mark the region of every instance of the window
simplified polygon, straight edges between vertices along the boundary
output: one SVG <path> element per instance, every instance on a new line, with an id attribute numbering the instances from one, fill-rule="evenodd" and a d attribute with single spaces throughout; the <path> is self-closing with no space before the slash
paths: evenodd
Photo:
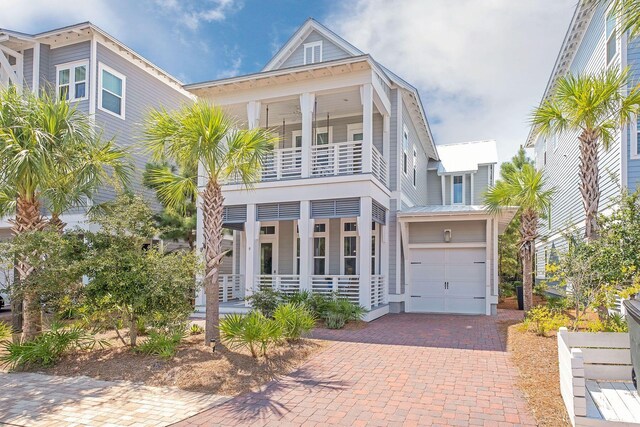
<path id="1" fill-rule="evenodd" d="M 342 246 L 342 259 L 341 274 L 346 275 L 354 275 L 358 274 L 357 267 L 357 250 L 358 244 L 357 227 L 357 223 L 353 221 L 343 221 Z"/>
<path id="2" fill-rule="evenodd" d="M 263 235 L 275 235 L 275 226 L 261 226 L 260 229 L 260 234 Z"/>
<path id="3" fill-rule="evenodd" d="M 372 225 L 372 230 L 371 253 L 371 274 L 373 275 L 380 274 L 379 268 L 378 257 L 377 255 L 378 253 L 377 239 L 378 231 L 380 227 L 377 223 L 373 222 Z"/>
<path id="4" fill-rule="evenodd" d="M 415 148 L 414 147 L 413 154 L 413 186 L 416 187 L 417 183 L 417 152 Z"/>
<path id="5" fill-rule="evenodd" d="M 404 127 L 403 130 L 403 171 L 405 175 L 408 175 L 408 158 L 409 138 L 408 131 L 406 127 Z"/>
<path id="6" fill-rule="evenodd" d="M 630 127 L 630 145 L 631 149 L 630 154 L 632 159 L 640 159 L 640 129 L 639 122 L 640 116 L 635 116 L 631 118 L 629 129 Z"/>
<path id="7" fill-rule="evenodd" d="M 74 63 L 64 64 L 56 66 L 56 70 L 57 74 L 56 79 L 57 93 L 60 99 L 73 100 L 82 100 L 87 99 L 87 77 L 88 61 L 83 61 Z"/>
<path id="8" fill-rule="evenodd" d="M 304 44 L 304 64 L 311 64 L 323 61 L 322 60 L 322 41 L 313 42 Z"/>
<path id="9" fill-rule="evenodd" d="M 557 150 L 558 144 L 558 135 L 555 133 L 554 133 L 550 136 L 551 140 L 552 150 L 555 152 Z"/>
<path id="10" fill-rule="evenodd" d="M 347 131 L 348 141 L 363 141 L 363 124 L 361 123 L 357 123 L 353 124 L 348 124 L 347 127 Z"/>
<path id="11" fill-rule="evenodd" d="M 319 127 L 315 129 L 315 145 L 326 145 L 332 142 L 332 138 L 333 128 L 331 125 L 328 130 L 326 127 Z"/>
<path id="12" fill-rule="evenodd" d="M 611 62 L 617 51 L 616 28 L 616 19 L 615 14 L 612 12 L 607 15 L 606 24 L 606 46 L 607 64 Z"/>
<path id="13" fill-rule="evenodd" d="M 452 177 L 453 181 L 453 204 L 463 204 L 463 191 L 464 187 L 463 180 L 463 175 L 456 175 Z"/>
<path id="14" fill-rule="evenodd" d="M 316 223 L 314 226 L 313 251 L 313 275 L 323 275 L 327 274 L 327 270 L 326 266 L 327 262 L 326 254 L 327 238 L 327 223 Z"/>
<path id="15" fill-rule="evenodd" d="M 124 76 L 119 73 L 100 63 L 99 66 L 99 88 L 100 86 L 98 107 L 102 110 L 108 112 L 124 119 L 125 113 L 125 92 L 126 80 Z"/>

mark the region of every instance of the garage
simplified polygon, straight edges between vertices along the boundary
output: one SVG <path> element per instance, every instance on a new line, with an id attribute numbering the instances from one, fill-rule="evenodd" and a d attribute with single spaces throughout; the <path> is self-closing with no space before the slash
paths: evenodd
<path id="1" fill-rule="evenodd" d="M 416 248 L 410 250 L 410 275 L 411 279 L 407 311 L 416 312 L 441 313 L 484 314 L 486 310 L 486 248 Z"/>

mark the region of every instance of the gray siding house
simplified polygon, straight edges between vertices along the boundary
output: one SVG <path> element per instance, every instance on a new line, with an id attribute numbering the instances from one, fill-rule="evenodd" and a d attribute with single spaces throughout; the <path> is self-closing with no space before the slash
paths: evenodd
<path id="1" fill-rule="evenodd" d="M 260 181 L 249 191 L 232 181 L 223 186 L 226 226 L 234 229 L 234 272 L 222 277 L 223 312 L 244 311 L 243 298 L 266 286 L 288 292 L 303 290 L 319 293 L 338 292 L 368 309 L 367 321 L 393 311 L 495 314 L 498 295 L 497 270 L 497 237 L 515 213 L 511 210 L 498 217 L 489 215 L 482 207 L 481 195 L 493 181 L 497 158 L 495 141 L 481 141 L 436 146 L 417 89 L 315 20 L 309 19 L 300 27 L 259 73 L 186 85 L 187 91 L 220 106 L 246 128 L 266 127 L 281 137 L 279 145 L 266 163 Z M 201 311 L 206 298 L 202 293 L 195 302 Z M 204 242 L 198 232 L 199 246 Z"/>
<path id="2" fill-rule="evenodd" d="M 621 34 L 607 4 L 600 3 L 594 8 L 589 2 L 579 1 L 544 94 L 543 101 L 550 95 L 559 77 L 566 74 L 598 73 L 607 68 L 623 69 L 629 65 L 631 74 L 630 85 L 637 85 L 640 80 L 640 39 L 629 40 L 627 34 Z M 533 148 L 536 166 L 545 170 L 549 185 L 557 189 L 551 209 L 550 222 L 541 222 L 541 235 L 545 237 L 536 242 L 536 280 L 544 280 L 546 276 L 546 266 L 567 246 L 561 234 L 570 228 L 584 229 L 584 213 L 579 186 L 579 145 L 577 132 L 568 132 L 547 138 L 537 137 L 532 129 L 526 145 Z M 599 154 L 600 212 L 605 213 L 613 207 L 613 201 L 625 187 L 633 192 L 640 184 L 640 142 L 638 118 L 636 117 L 629 126 L 617 130 L 616 138 L 607 151 L 601 147 Z"/>

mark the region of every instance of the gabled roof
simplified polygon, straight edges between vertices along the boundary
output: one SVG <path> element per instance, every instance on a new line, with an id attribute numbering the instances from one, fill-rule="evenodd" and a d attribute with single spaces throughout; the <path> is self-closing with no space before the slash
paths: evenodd
<path id="1" fill-rule="evenodd" d="M 312 18 L 308 18 L 271 59 L 261 71 L 270 71 L 276 68 L 286 61 L 286 60 L 306 38 L 311 32 L 315 31 L 339 47 L 352 56 L 359 56 L 365 54 L 329 29 Z"/>
<path id="2" fill-rule="evenodd" d="M 193 96 L 183 89 L 183 83 L 178 79 L 142 56 L 97 26 L 88 21 L 84 22 L 51 30 L 30 35 L 12 30 L 0 28 L 0 43 L 3 42 L 2 37 L 4 35 L 10 39 L 13 38 L 17 41 L 31 44 L 37 42 L 48 44 L 57 43 L 67 43 L 71 41 L 70 37 L 85 38 L 95 34 L 100 36 L 107 41 L 119 52 L 126 55 L 129 60 L 146 71 L 182 92 L 187 96 Z"/>
<path id="3" fill-rule="evenodd" d="M 498 158 L 496 144 L 495 140 L 485 140 L 481 141 L 473 141 L 442 145 L 437 146 L 440 157 L 440 162 L 438 166 L 438 174 L 443 174 L 465 172 L 474 172 L 478 170 L 478 166 L 484 164 L 497 164 Z"/>
<path id="4" fill-rule="evenodd" d="M 577 5 L 575 11 L 559 52 L 540 103 L 541 104 L 550 96 L 559 78 L 563 76 L 568 72 L 570 67 L 597 6 L 597 2 L 593 2 L 584 0 L 579 0 Z M 532 147 L 535 143 L 536 130 L 533 126 L 530 130 L 525 146 Z"/>

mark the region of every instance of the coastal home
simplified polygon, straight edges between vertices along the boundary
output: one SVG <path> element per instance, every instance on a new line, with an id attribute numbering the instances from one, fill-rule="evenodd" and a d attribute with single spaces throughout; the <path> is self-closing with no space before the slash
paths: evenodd
<path id="1" fill-rule="evenodd" d="M 615 18 L 610 12 L 610 5 L 600 2 L 595 8 L 592 2 L 580 1 L 577 6 L 543 96 L 543 101 L 551 94 L 559 77 L 566 74 L 597 73 L 607 68 L 623 69 L 628 66 L 631 72 L 631 85 L 637 84 L 640 79 L 640 39 L 628 40 L 627 34 L 621 34 Z M 575 132 L 568 132 L 546 138 L 541 136 L 536 137 L 533 128 L 526 145 L 534 148 L 537 168 L 544 169 L 550 186 L 557 188 L 551 209 L 550 224 L 546 221 L 541 222 L 541 235 L 546 237 L 536 242 L 536 280 L 545 280 L 546 266 L 557 259 L 558 253 L 567 246 L 561 234 L 570 227 L 584 229 L 584 213 L 579 186 L 579 141 Z M 612 208 L 612 200 L 619 195 L 624 188 L 634 191 L 640 184 L 640 137 L 637 117 L 631 125 L 617 130 L 615 140 L 607 150 L 600 148 L 599 159 L 600 211 L 604 213 Z"/>
<path id="2" fill-rule="evenodd" d="M 242 300 L 257 290 L 268 286 L 288 293 L 303 290 L 320 293 L 338 292 L 369 310 L 366 321 L 391 312 L 431 312 L 481 314 L 495 314 L 498 300 L 497 263 L 497 238 L 514 214 L 513 208 L 496 217 L 482 209 L 482 194 L 495 180 L 497 158 L 495 141 L 482 141 L 436 146 L 417 89 L 315 20 L 309 18 L 258 73 L 186 85 L 187 91 L 220 106 L 244 128 L 266 127 L 279 136 L 279 145 L 265 163 L 261 179 L 249 190 L 232 180 L 223 185 L 225 227 L 234 230 L 233 273 L 221 277 L 223 300 L 222 313 L 246 310 Z M 202 247 L 202 216 L 199 212 L 198 247 Z M 204 312 L 204 293 L 195 300 L 199 312 Z"/>

